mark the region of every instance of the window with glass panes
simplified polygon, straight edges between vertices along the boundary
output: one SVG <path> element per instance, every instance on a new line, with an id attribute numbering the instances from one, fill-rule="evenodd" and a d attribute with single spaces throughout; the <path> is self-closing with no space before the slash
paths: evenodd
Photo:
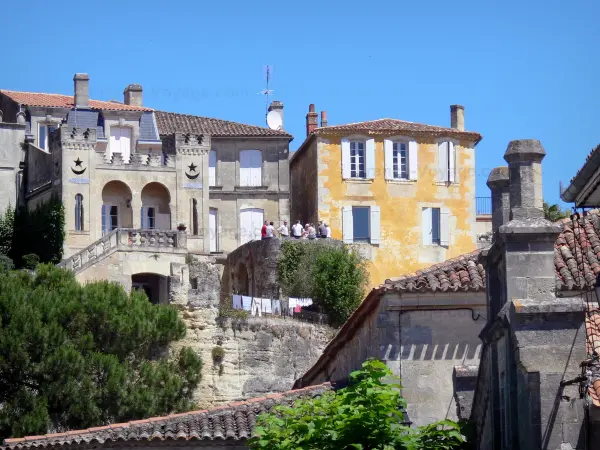
<path id="1" fill-rule="evenodd" d="M 351 141 L 350 144 L 350 174 L 352 178 L 366 178 L 365 153 L 365 143 L 362 141 Z"/>
<path id="2" fill-rule="evenodd" d="M 398 179 L 408 179 L 408 155 L 407 144 L 404 142 L 393 142 L 393 178 Z"/>

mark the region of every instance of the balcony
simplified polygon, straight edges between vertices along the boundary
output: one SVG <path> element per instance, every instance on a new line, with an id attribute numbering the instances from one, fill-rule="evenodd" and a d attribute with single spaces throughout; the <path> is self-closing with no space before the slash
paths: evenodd
<path id="1" fill-rule="evenodd" d="M 491 215 L 492 213 L 492 208 L 491 197 L 476 197 L 476 214 L 477 216 L 484 215 Z"/>

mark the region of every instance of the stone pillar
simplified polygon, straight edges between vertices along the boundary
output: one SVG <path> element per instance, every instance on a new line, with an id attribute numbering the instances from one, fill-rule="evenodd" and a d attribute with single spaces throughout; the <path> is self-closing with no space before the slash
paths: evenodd
<path id="1" fill-rule="evenodd" d="M 488 178 L 487 185 L 491 189 L 492 212 L 492 230 L 494 235 L 501 225 L 509 222 L 510 214 L 509 176 L 509 170 L 507 166 L 493 168 Z"/>

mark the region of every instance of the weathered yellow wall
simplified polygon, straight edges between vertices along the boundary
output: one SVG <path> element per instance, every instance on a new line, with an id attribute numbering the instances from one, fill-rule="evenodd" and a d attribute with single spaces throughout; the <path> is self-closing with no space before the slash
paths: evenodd
<path id="1" fill-rule="evenodd" d="M 437 139 L 432 137 L 415 137 L 418 143 L 418 179 L 414 181 L 385 181 L 383 139 L 389 136 L 376 136 L 375 161 L 376 175 L 374 180 L 342 180 L 341 161 L 341 136 L 328 137 L 328 141 L 319 137 L 318 150 L 318 182 L 319 186 L 318 205 L 319 220 L 323 220 L 330 224 L 333 238 L 342 239 L 342 206 L 380 206 L 380 220 L 381 242 L 379 246 L 360 244 L 360 250 L 370 258 L 370 287 L 384 283 L 386 279 L 398 277 L 476 249 L 475 226 L 475 159 L 473 142 L 458 141 L 456 148 L 456 158 L 457 182 L 449 186 L 436 181 L 437 171 Z M 423 207 L 443 207 L 450 208 L 450 243 L 448 247 L 422 245 L 421 230 L 421 211 Z"/>

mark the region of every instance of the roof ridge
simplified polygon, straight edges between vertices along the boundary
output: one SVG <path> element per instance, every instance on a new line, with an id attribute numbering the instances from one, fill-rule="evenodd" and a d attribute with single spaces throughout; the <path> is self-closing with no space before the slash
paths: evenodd
<path id="1" fill-rule="evenodd" d="M 74 95 L 65 94 L 53 93 L 40 92 L 28 91 L 19 91 L 7 89 L 1 89 L 0 87 L 0 92 L 4 92 L 21 93 L 26 94 L 47 95 L 51 95 L 67 97 L 74 97 Z"/>

